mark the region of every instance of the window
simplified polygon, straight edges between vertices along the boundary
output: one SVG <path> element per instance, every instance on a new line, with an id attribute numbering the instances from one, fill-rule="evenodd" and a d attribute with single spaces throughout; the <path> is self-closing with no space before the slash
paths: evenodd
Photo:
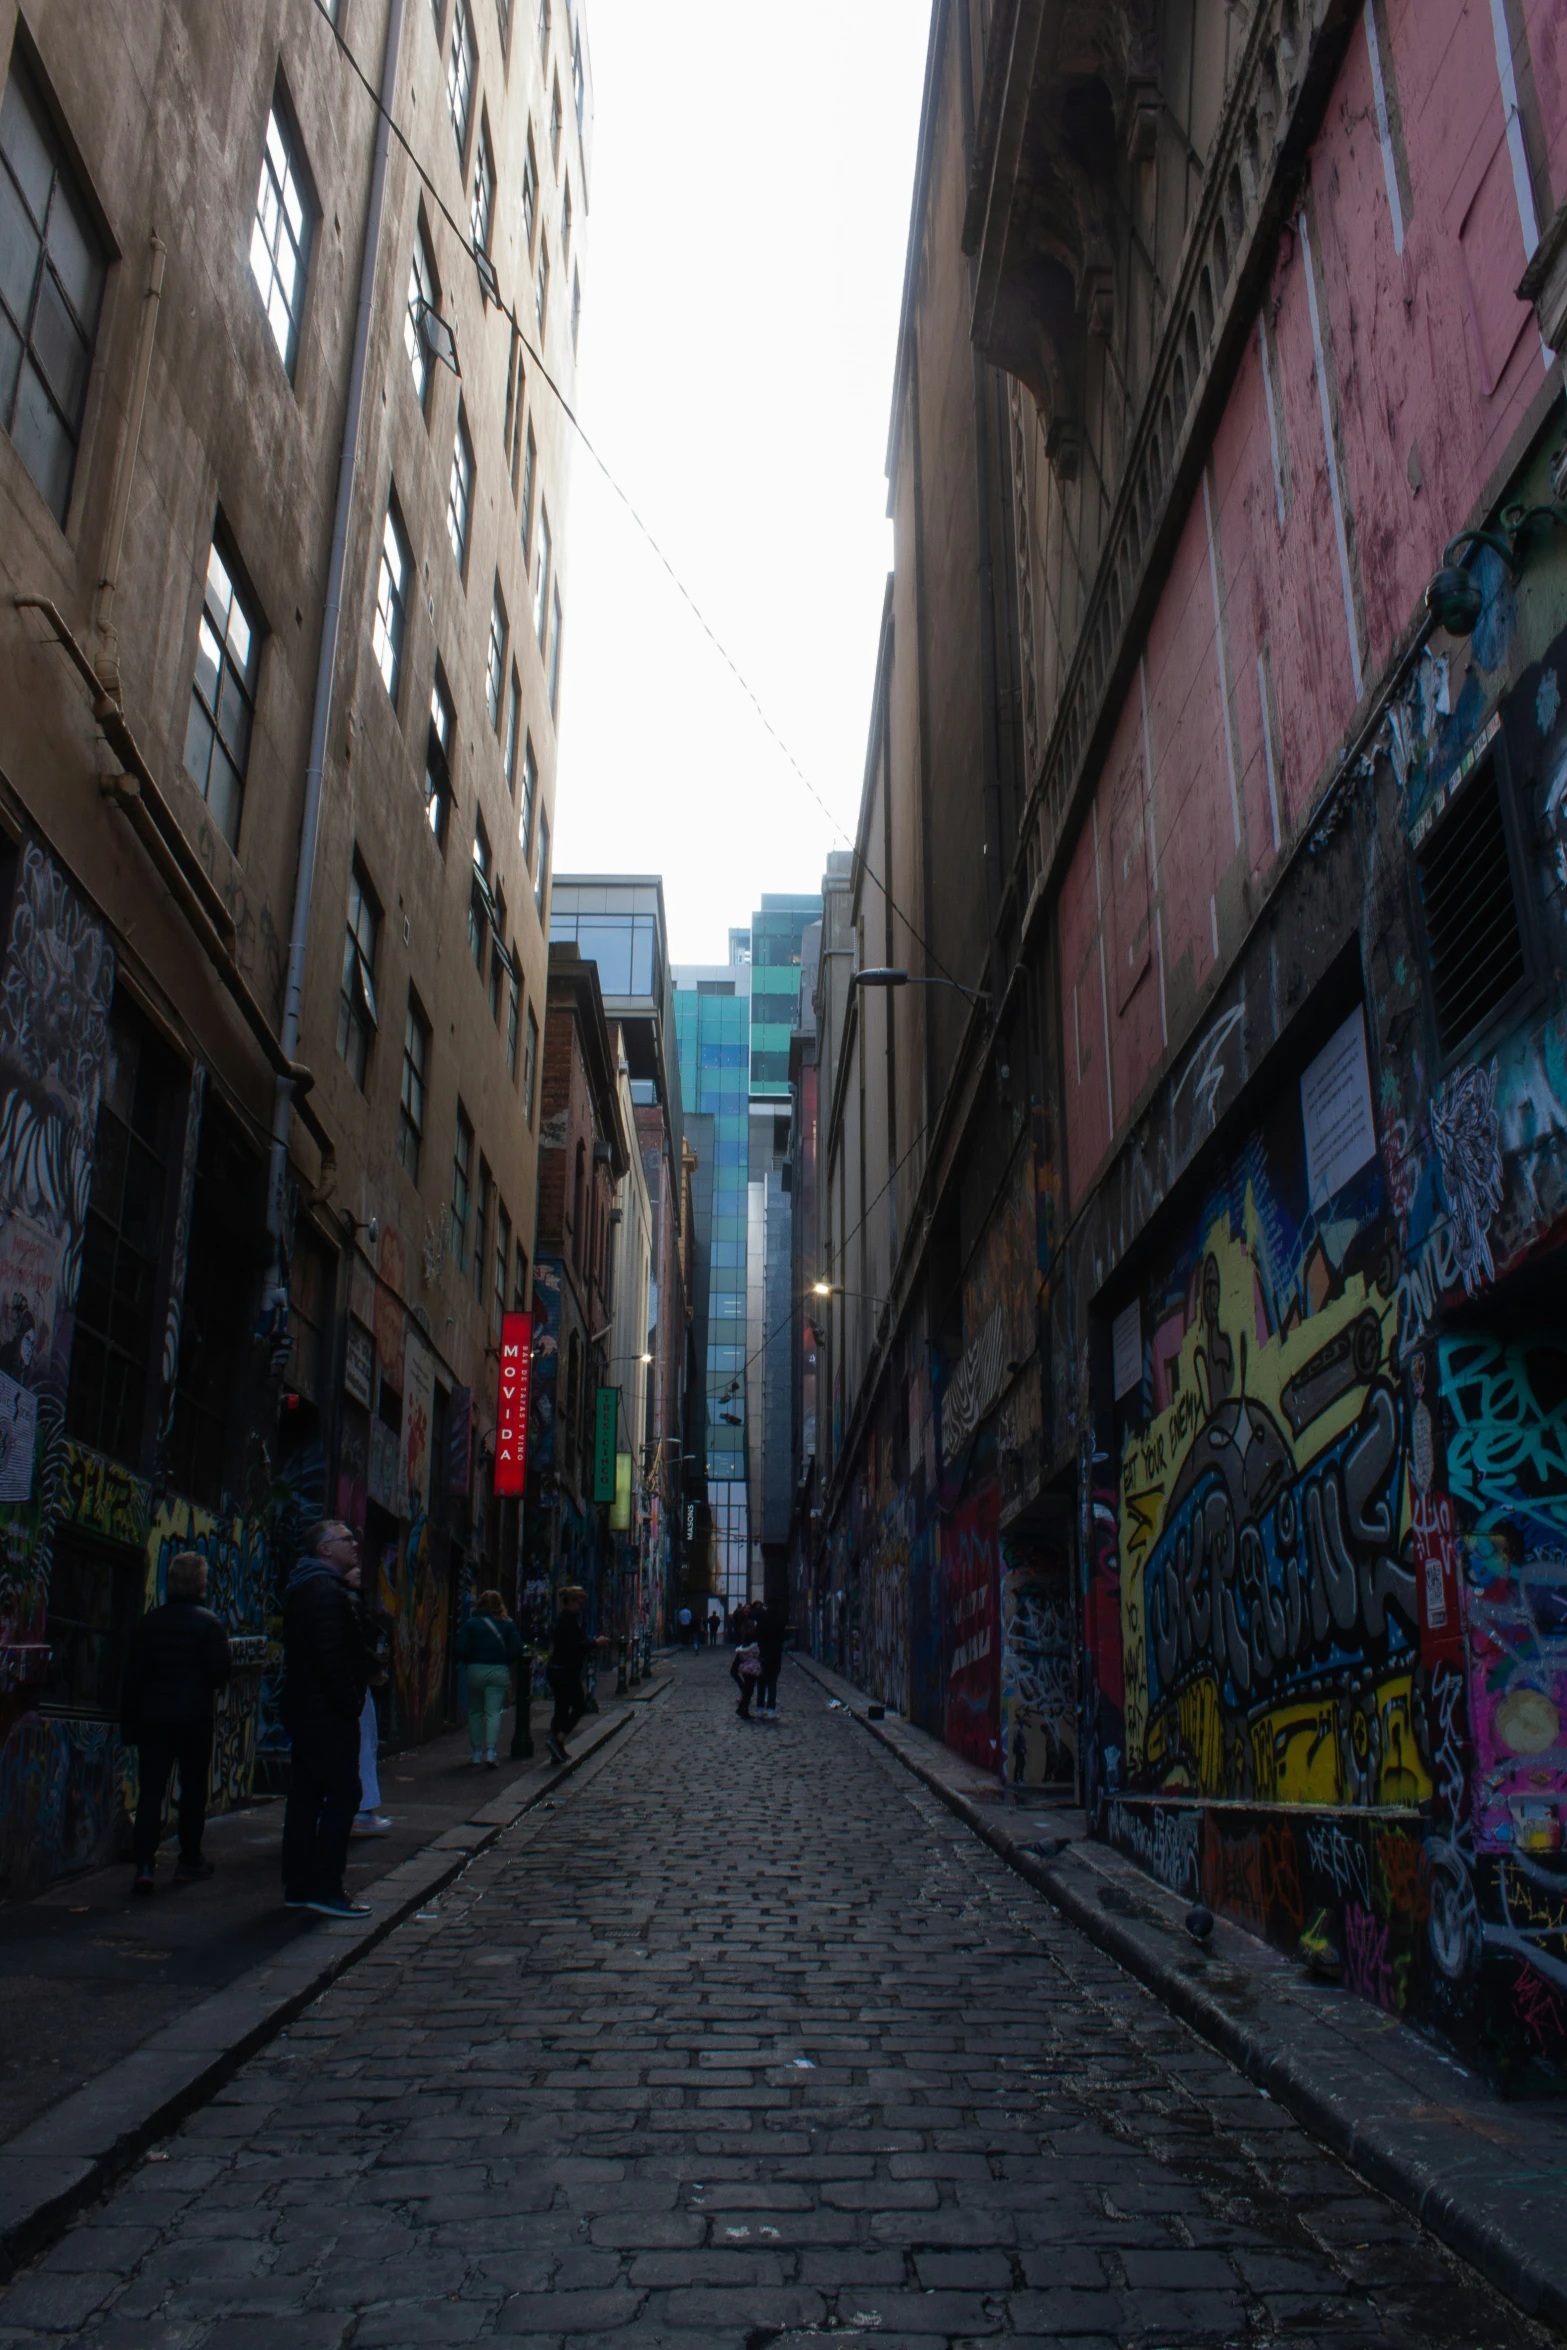
<path id="1" fill-rule="evenodd" d="M 532 255 L 538 207 L 538 176 L 532 131 L 530 126 L 527 135 L 521 194 L 521 203 L 525 249 L 528 255 Z"/>
<path id="2" fill-rule="evenodd" d="M 553 168 L 559 172 L 561 135 L 563 123 L 563 111 L 558 74 L 553 83 L 550 129 L 550 140 Z"/>
<path id="3" fill-rule="evenodd" d="M 1529 962 L 1520 914 L 1519 869 L 1504 809 L 1503 749 L 1498 729 L 1487 753 L 1437 802 L 1437 810 L 1415 832 L 1420 892 L 1439 1042 L 1444 1057 L 1450 1058 L 1472 1037 L 1490 1025 L 1527 982 Z"/>
<path id="4" fill-rule="evenodd" d="M 538 549 L 536 553 L 534 583 L 533 626 L 541 652 L 545 650 L 551 576 L 552 542 L 546 506 L 541 499 Z"/>
<path id="5" fill-rule="evenodd" d="M 486 1243 L 491 1224 L 495 1197 L 493 1178 L 486 1162 L 481 1157 L 479 1168 L 479 1186 L 472 1258 L 472 1277 L 474 1297 L 482 1304 L 484 1299 Z"/>
<path id="6" fill-rule="evenodd" d="M 570 256 L 573 215 L 569 176 L 563 186 L 560 241 L 563 266 L 569 264 Z"/>
<path id="7" fill-rule="evenodd" d="M 419 405 L 428 414 L 429 389 L 433 373 L 433 360 L 426 325 L 427 317 L 438 315 L 438 285 L 423 217 L 416 225 L 404 330 L 404 340 Z"/>
<path id="8" fill-rule="evenodd" d="M 0 106 L 0 419 L 39 491 L 62 526 L 67 515 L 105 276 L 104 256 L 81 193 L 62 157 L 31 76 L 16 51 Z"/>
<path id="9" fill-rule="evenodd" d="M 406 1016 L 398 1134 L 398 1156 L 411 1181 L 417 1183 L 424 1125 L 428 1059 L 431 1032 L 411 989 Z"/>
<path id="10" fill-rule="evenodd" d="M 538 42 L 541 59 L 547 60 L 551 21 L 551 0 L 539 0 L 538 21 Z"/>
<path id="11" fill-rule="evenodd" d="M 544 920 L 547 892 L 550 836 L 547 814 L 541 809 L 539 815 L 539 855 L 535 895 L 536 908 L 541 924 Z"/>
<path id="12" fill-rule="evenodd" d="M 440 663 L 437 659 L 432 685 L 431 708 L 424 787 L 426 820 L 433 837 L 444 854 L 452 794 L 450 767 L 450 755 L 455 729 L 455 715 L 451 696 Z"/>
<path id="13" fill-rule="evenodd" d="M 535 298 L 539 334 L 542 342 L 546 328 L 550 272 L 550 263 L 547 236 L 541 234 L 535 286 Z"/>
<path id="14" fill-rule="evenodd" d="M 525 739 L 523 770 L 523 788 L 521 805 L 519 811 L 519 835 L 525 867 L 531 863 L 533 814 L 536 801 L 538 777 L 537 763 L 530 732 Z"/>
<path id="15" fill-rule="evenodd" d="M 574 1166 L 572 1228 L 572 1260 L 580 1269 L 582 1262 L 582 1247 L 586 1189 L 586 1150 L 584 1142 L 579 1138 L 576 1147 Z"/>
<path id="16" fill-rule="evenodd" d="M 451 1249 L 459 1269 L 466 1272 L 468 1265 L 468 1236 L 472 1202 L 472 1168 L 474 1144 L 474 1130 L 459 1099 L 456 1115 L 451 1210 Z"/>
<path id="17" fill-rule="evenodd" d="M 494 1268 L 494 1293 L 492 1311 L 492 1333 L 498 1339 L 506 1309 L 507 1279 L 510 1268 L 511 1244 L 511 1220 L 503 1204 L 497 1200 L 496 1215 Z"/>
<path id="18" fill-rule="evenodd" d="M 164 1246 L 171 1156 L 181 1148 L 189 1078 L 140 1014 L 117 993 L 110 1020 L 109 1045 L 99 1105 L 75 1316 L 65 1433 L 123 1461 L 139 1465 L 145 1449 L 148 1391 L 155 1337 L 161 1337 L 165 1302 L 158 1273 Z"/>
<path id="19" fill-rule="evenodd" d="M 571 339 L 573 356 L 576 355 L 580 331 L 581 299 L 580 274 L 574 269 L 573 274 L 573 291 L 571 321 Z"/>
<path id="20" fill-rule="evenodd" d="M 579 136 L 583 133 L 585 105 L 585 77 L 581 29 L 579 24 L 574 33 L 571 65 L 575 112 Z"/>
<path id="21" fill-rule="evenodd" d="M 515 1085 L 517 1074 L 521 999 L 520 976 L 516 961 L 515 946 L 513 942 L 507 1001 L 506 1028 L 506 1066 L 509 1080 Z"/>
<path id="22" fill-rule="evenodd" d="M 498 735 L 500 730 L 508 632 L 507 618 L 498 577 L 492 590 L 492 607 L 487 655 L 486 684 L 487 709 L 492 728 Z"/>
<path id="23" fill-rule="evenodd" d="M 511 10 L 512 0 L 496 0 L 496 10 L 503 57 L 508 56 L 511 26 Z"/>
<path id="24" fill-rule="evenodd" d="M 356 853 L 351 874 L 338 1020 L 337 1048 L 360 1090 L 364 1090 L 369 1051 L 379 1021 L 374 987 L 381 912 Z"/>
<path id="25" fill-rule="evenodd" d="M 525 372 L 522 362 L 521 334 L 514 324 L 512 331 L 503 422 L 503 448 L 514 494 L 517 488 L 525 389 Z"/>
<path id="26" fill-rule="evenodd" d="M 297 140 L 282 110 L 280 98 L 275 98 L 268 117 L 250 251 L 252 273 L 280 356 L 289 375 L 293 374 L 305 293 L 309 235 L 309 221 Z"/>
<path id="27" fill-rule="evenodd" d="M 503 770 L 509 795 L 515 798 L 517 757 L 520 728 L 521 685 L 515 661 L 511 670 L 503 751 Z"/>
<path id="28" fill-rule="evenodd" d="M 539 1036 L 538 1024 L 531 1006 L 526 1012 L 526 1038 L 523 1071 L 522 1088 L 525 1116 L 530 1129 L 534 1119 L 534 1102 Z"/>
<path id="29" fill-rule="evenodd" d="M 500 1024 L 503 982 L 511 969 L 503 942 L 506 917 L 504 893 L 496 890 L 493 907 L 493 925 L 489 980 L 489 1002 L 491 1019 L 498 1028 Z"/>
<path id="30" fill-rule="evenodd" d="M 440 40 L 444 13 L 444 0 L 432 0 L 432 9 L 435 35 L 438 45 Z"/>
<path id="31" fill-rule="evenodd" d="M 537 460 L 534 432 L 530 421 L 526 427 L 521 496 L 521 535 L 525 572 L 529 563 L 532 537 L 533 503 Z"/>
<path id="32" fill-rule="evenodd" d="M 373 627 L 373 652 L 388 694 L 395 704 L 399 691 L 406 626 L 407 595 L 412 568 L 411 554 L 393 493 L 389 500 L 385 521 Z"/>
<path id="33" fill-rule="evenodd" d="M 473 869 L 468 920 L 468 941 L 470 954 L 476 969 L 482 971 L 485 939 L 490 923 L 492 852 L 481 814 L 476 811 L 472 859 Z"/>
<path id="34" fill-rule="evenodd" d="M 209 1086 L 203 1107 L 195 1176 L 173 1419 L 167 1455 L 170 1484 L 206 1508 L 216 1509 L 241 1481 L 246 1414 L 245 1396 L 258 1303 L 254 1235 L 264 1216 L 264 1171 L 241 1130 Z"/>
<path id="35" fill-rule="evenodd" d="M 214 537 L 209 552 L 203 607 L 198 625 L 196 662 L 184 757 L 185 768 L 210 806 L 215 822 L 232 848 L 237 842 L 253 720 L 261 632 Z"/>
<path id="36" fill-rule="evenodd" d="M 448 496 L 447 518 L 449 537 L 459 572 L 465 574 L 472 512 L 474 474 L 473 451 L 463 406 L 459 403 Z"/>
<path id="37" fill-rule="evenodd" d="M 490 250 L 493 225 L 495 189 L 495 170 L 487 124 L 481 124 L 475 167 L 471 220 L 473 241 L 477 251 L 487 254 Z"/>
<path id="38" fill-rule="evenodd" d="M 475 40 L 467 0 L 456 0 L 447 78 L 448 106 L 461 167 L 465 168 L 468 135 L 471 121 L 476 58 Z"/>
<path id="39" fill-rule="evenodd" d="M 557 715 L 562 643 L 562 608 L 558 585 L 553 593 L 548 668 L 548 688 L 549 704 L 552 720 Z"/>
<path id="40" fill-rule="evenodd" d="M 63 1523 L 53 1533 L 45 1627 L 49 1661 L 43 1694 L 45 1709 L 113 1721 L 117 1717 L 129 1640 L 143 1604 L 146 1564 L 140 1553 L 98 1542 Z"/>

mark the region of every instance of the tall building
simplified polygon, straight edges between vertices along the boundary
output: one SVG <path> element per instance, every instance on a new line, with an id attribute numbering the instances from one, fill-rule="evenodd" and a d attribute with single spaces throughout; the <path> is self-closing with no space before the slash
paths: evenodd
<path id="1" fill-rule="evenodd" d="M 625 1448 L 630 1460 L 629 1524 L 617 1530 L 627 1587 L 634 1585 L 637 1635 L 646 1647 L 663 1634 L 682 1572 L 685 1504 L 700 1498 L 700 1480 L 686 1473 L 686 1400 L 692 1372 L 693 1325 L 687 1293 L 682 1215 L 685 1134 L 662 884 L 657 876 L 559 875 L 553 890 L 550 937 L 596 965 L 606 1018 L 617 1028 L 626 1097 L 624 1119 L 637 1159 L 620 1203 L 609 1376 L 623 1395 Z M 645 1317 L 638 1323 L 629 1313 L 640 1249 L 633 1246 L 638 1217 L 645 1218 Z"/>
<path id="2" fill-rule="evenodd" d="M 1567 977 L 1566 481 L 1567 97 L 1553 12 L 1278 0 L 1027 0 L 933 11 L 888 441 L 894 564 L 876 670 L 848 909 L 861 969 L 906 972 L 909 985 L 818 983 L 825 1346 L 833 1411 L 818 1415 L 820 1636 L 869 1690 L 1003 1780 L 1085 1804 L 1096 1830 L 1178 1890 L 1319 1961 L 1519 2088 L 1567 2084 L 1567 1642 L 1563 1444 Z"/>
<path id="3" fill-rule="evenodd" d="M 280 0 L 268 9 L 168 0 L 108 15 L 72 0 L 0 5 L 0 799 L 0 1325 L 7 1571 L 0 1583 L 0 1886 L 16 1892 L 111 1855 L 125 1832 L 126 1760 L 115 1727 L 128 1634 L 180 1546 L 202 1548 L 240 1666 L 218 1723 L 213 1801 L 239 1798 L 285 1748 L 274 1705 L 279 1586 L 310 1518 L 335 1509 L 364 1532 L 368 1589 L 391 1653 L 384 1728 L 414 1738 L 441 1724 L 451 1699 L 450 1633 L 476 1575 L 502 1582 L 515 1564 L 516 1515 L 494 1507 L 495 1336 L 503 1309 L 529 1299 L 556 738 L 562 691 L 567 416 L 586 253 L 592 93 L 582 9 L 479 8 L 472 0 Z"/>
<path id="4" fill-rule="evenodd" d="M 800 1012 L 802 935 L 821 914 L 820 896 L 765 895 L 748 928 L 730 930 L 728 964 L 675 968 L 675 1005 L 684 1098 L 698 1115 L 713 1119 L 713 1187 L 709 1251 L 706 1385 L 708 1486 L 720 1587 L 727 1607 L 764 1591 L 767 1567 L 762 1546 L 776 1550 L 775 1582 L 782 1597 L 788 1538 L 790 1475 L 790 1204 L 786 1177 L 790 1132 L 789 1041 Z"/>

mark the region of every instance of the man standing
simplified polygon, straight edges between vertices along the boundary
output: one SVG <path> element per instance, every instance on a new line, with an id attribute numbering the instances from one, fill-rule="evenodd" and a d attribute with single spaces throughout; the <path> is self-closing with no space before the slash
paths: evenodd
<path id="1" fill-rule="evenodd" d="M 581 1613 L 585 1593 L 581 1585 L 566 1585 L 560 1592 L 561 1607 L 554 1629 L 547 1674 L 555 1702 L 548 1742 L 550 1758 L 559 1764 L 567 1760 L 566 1740 L 587 1709 L 582 1677 L 590 1652 L 607 1644 L 606 1635 L 592 1641 L 582 1628 Z"/>
<path id="2" fill-rule="evenodd" d="M 155 1888 L 155 1862 L 170 1771 L 179 1768 L 178 1824 L 180 1856 L 175 1873 L 176 1883 L 211 1877 L 214 1867 L 201 1856 L 211 1763 L 214 1694 L 230 1680 L 231 1660 L 227 1635 L 217 1616 L 204 1607 L 208 1565 L 198 1553 L 183 1550 L 168 1563 L 165 1602 L 142 1617 L 134 1629 L 127 1665 L 122 1712 L 122 1737 L 139 1748 L 139 1794 L 133 1837 L 136 1894 L 151 1895 Z"/>
<path id="3" fill-rule="evenodd" d="M 291 1743 L 290 1784 L 284 1819 L 282 1860 L 286 1905 L 337 1917 L 368 1915 L 368 1905 L 350 1900 L 343 1885 L 349 1838 L 361 1798 L 359 1763 L 360 1722 L 368 1684 L 368 1661 L 353 1594 L 359 1582 L 359 1547 L 351 1527 L 330 1518 L 313 1525 L 286 1589 L 283 1620 L 284 1676 L 279 1713 Z"/>

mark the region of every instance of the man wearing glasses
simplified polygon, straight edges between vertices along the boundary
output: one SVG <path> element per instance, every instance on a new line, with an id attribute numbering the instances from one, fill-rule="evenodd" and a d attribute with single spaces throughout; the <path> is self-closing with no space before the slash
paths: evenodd
<path id="1" fill-rule="evenodd" d="M 359 1544 L 351 1528 L 339 1519 L 324 1519 L 307 1530 L 304 1550 L 287 1584 L 283 1616 L 284 1676 L 279 1712 L 291 1743 L 290 1784 L 284 1819 L 282 1854 L 285 1905 L 332 1917 L 368 1916 L 368 1905 L 349 1899 L 344 1882 L 349 1838 L 361 1798 L 359 1763 L 360 1723 L 368 1681 L 368 1660 L 354 1597 L 360 1578 Z"/>

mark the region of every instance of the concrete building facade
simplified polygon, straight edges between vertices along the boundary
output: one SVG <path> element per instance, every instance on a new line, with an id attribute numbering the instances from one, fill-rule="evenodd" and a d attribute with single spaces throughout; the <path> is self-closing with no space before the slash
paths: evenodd
<path id="1" fill-rule="evenodd" d="M 587 214 L 592 100 L 581 11 L 371 0 L 101 12 L 42 0 L 0 8 L 0 575 L 0 824 L 5 844 L 7 1354 L 12 1442 L 0 1641 L 0 1883 L 22 1889 L 115 1850 L 135 1772 L 116 1732 L 124 1642 L 174 1548 L 201 1547 L 241 1665 L 219 1723 L 213 1799 L 241 1796 L 285 1745 L 272 1711 L 278 1591 L 305 1522 L 339 1508 L 365 1531 L 368 1584 L 393 1657 L 387 1733 L 418 1737 L 445 1717 L 450 1631 L 475 1571 L 499 1575 L 509 1528 L 489 1497 L 498 1311 L 529 1296 L 555 752 L 562 670 L 567 424 L 537 357 L 570 395 Z"/>

